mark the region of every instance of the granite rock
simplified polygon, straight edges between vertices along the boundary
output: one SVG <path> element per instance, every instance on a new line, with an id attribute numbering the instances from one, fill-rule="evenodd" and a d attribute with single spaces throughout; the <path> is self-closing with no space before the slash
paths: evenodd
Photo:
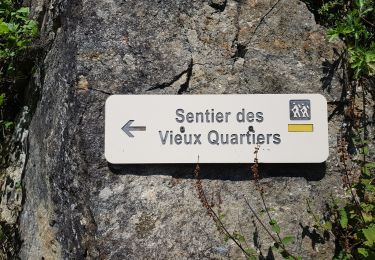
<path id="1" fill-rule="evenodd" d="M 193 171 L 196 165 L 140 165 L 124 166 L 108 164 L 104 157 L 104 106 L 106 98 L 112 94 L 171 94 L 322 93 L 330 102 L 339 99 L 340 87 L 334 73 L 328 79 L 322 64 L 336 60 L 340 44 L 327 43 L 324 28 L 318 25 L 304 3 L 297 0 L 227 0 L 189 1 L 175 0 L 158 1 L 144 0 L 31 0 L 33 16 L 40 21 L 44 52 L 34 78 L 35 86 L 40 92 L 38 103 L 28 130 L 29 149 L 23 180 L 24 203 L 20 218 L 20 232 L 23 242 L 20 254 L 22 259 L 177 259 L 239 259 L 243 256 L 237 247 L 220 234 L 198 199 Z M 314 220 L 307 210 L 306 200 L 311 199 L 319 215 L 330 195 L 344 196 L 337 160 L 336 137 L 339 131 L 341 120 L 337 115 L 330 120 L 330 157 L 324 165 L 261 165 L 262 185 L 267 206 L 282 228 L 282 235 L 294 235 L 296 239 L 289 251 L 306 259 L 328 259 L 334 254 L 334 241 L 314 236 L 312 228 Z M 261 197 L 251 177 L 250 165 L 201 165 L 202 184 L 207 195 L 215 204 L 215 208 L 225 214 L 223 221 L 231 232 L 237 230 L 244 234 L 251 247 L 272 258 L 271 241 L 244 202 L 244 196 L 267 224 Z M 336 108 L 330 104 L 329 112 Z"/>

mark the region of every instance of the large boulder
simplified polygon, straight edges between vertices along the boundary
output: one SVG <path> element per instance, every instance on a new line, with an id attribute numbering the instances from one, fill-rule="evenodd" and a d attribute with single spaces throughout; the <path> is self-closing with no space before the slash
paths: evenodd
<path id="1" fill-rule="evenodd" d="M 156 1 L 152 0 L 32 0 L 31 4 L 35 18 L 40 21 L 42 43 L 44 51 L 34 77 L 34 83 L 39 92 L 39 99 L 29 127 L 28 153 L 23 180 L 23 208 L 19 219 L 22 244 L 20 255 L 22 259 L 79 259 L 86 258 L 113 259 L 234 259 L 242 257 L 239 248 L 220 233 L 198 198 L 196 181 L 193 174 L 195 165 L 109 165 L 104 157 L 104 107 L 106 98 L 113 94 L 171 94 L 318 93 L 324 94 L 329 102 L 339 98 L 340 88 L 333 73 L 326 75 L 322 65 L 331 63 L 337 58 L 334 49 L 340 47 L 327 42 L 324 29 L 315 22 L 313 15 L 302 1 L 258 0 L 211 0 L 207 1 L 189 0 Z M 272 216 L 281 225 L 281 235 L 293 235 L 297 240 L 288 247 L 290 251 L 307 259 L 328 259 L 334 254 L 334 240 L 326 239 L 313 232 L 314 218 L 307 211 L 306 200 L 311 200 L 318 216 L 332 192 L 336 196 L 344 195 L 337 165 L 336 138 L 340 127 L 339 118 L 333 117 L 329 122 L 330 156 L 325 164 L 283 165 L 259 165 L 265 202 Z M 244 196 L 267 226 L 268 221 L 259 191 L 251 178 L 250 165 L 201 165 L 202 184 L 207 196 L 215 204 L 214 208 L 224 214 L 223 221 L 230 232 L 237 231 L 245 235 L 249 247 L 256 249 L 264 255 L 280 257 L 277 253 L 269 251 L 273 242 L 256 219 L 244 201 Z M 335 108 L 329 105 L 330 112 Z"/>

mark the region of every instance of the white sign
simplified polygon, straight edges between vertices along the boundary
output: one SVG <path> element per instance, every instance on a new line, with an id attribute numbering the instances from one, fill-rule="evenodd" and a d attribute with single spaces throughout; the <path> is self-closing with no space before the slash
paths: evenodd
<path id="1" fill-rule="evenodd" d="M 105 107 L 105 157 L 110 163 L 117 164 L 178 163 L 197 163 L 199 158 L 199 163 L 254 163 L 254 151 L 259 145 L 258 160 L 262 163 L 317 163 L 325 161 L 328 156 L 328 136 L 327 103 L 324 97 L 318 94 L 257 94 L 253 95 L 113 95 L 107 99 Z"/>

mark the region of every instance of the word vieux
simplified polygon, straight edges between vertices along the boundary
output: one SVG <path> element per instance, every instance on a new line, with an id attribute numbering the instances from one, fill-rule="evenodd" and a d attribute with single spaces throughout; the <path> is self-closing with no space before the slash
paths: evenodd
<path id="1" fill-rule="evenodd" d="M 160 140 L 162 145 L 200 145 L 206 141 L 212 145 L 225 145 L 229 144 L 233 145 L 240 144 L 268 144 L 272 143 L 277 145 L 281 143 L 281 136 L 277 133 L 256 133 L 255 130 L 250 129 L 245 133 L 238 134 L 232 133 L 221 133 L 217 130 L 213 129 L 206 133 L 185 133 L 185 128 L 183 124 L 198 123 L 204 124 L 217 123 L 227 123 L 233 120 L 239 123 L 262 123 L 265 119 L 264 112 L 249 112 L 242 109 L 233 115 L 231 112 L 217 112 L 213 109 L 207 109 L 203 112 L 189 112 L 185 113 L 184 109 L 179 108 L 175 112 L 175 121 L 181 124 L 180 133 L 176 133 L 171 130 L 159 131 Z M 257 129 L 255 125 L 253 129 Z"/>

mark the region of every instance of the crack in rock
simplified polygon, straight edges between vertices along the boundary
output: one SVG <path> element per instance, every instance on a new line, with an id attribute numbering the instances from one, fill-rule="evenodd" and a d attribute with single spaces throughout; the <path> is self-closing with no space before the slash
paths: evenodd
<path id="1" fill-rule="evenodd" d="M 186 75 L 186 82 L 181 85 L 179 91 L 178 89 L 178 94 L 185 92 L 189 85 L 189 82 L 192 74 L 193 60 L 191 59 L 190 63 L 187 69 L 183 71 L 174 77 L 171 81 L 162 83 L 148 89 L 147 90 L 147 91 L 151 91 L 159 89 L 164 89 L 168 87 L 170 87 L 177 82 L 183 77 Z"/>
<path id="2" fill-rule="evenodd" d="M 88 87 L 88 91 L 89 90 L 101 93 L 107 95 L 112 95 L 114 94 L 103 90 L 97 89 L 90 87 Z"/>
<path id="3" fill-rule="evenodd" d="M 238 58 L 244 58 L 246 54 L 247 50 L 247 46 L 239 43 L 239 33 L 241 29 L 240 27 L 239 20 L 240 15 L 241 11 L 241 1 L 238 1 L 237 4 L 237 8 L 236 21 L 235 27 L 236 25 L 236 34 L 234 39 L 232 43 L 232 48 L 235 48 L 235 52 L 231 58 L 235 58 L 235 62 Z"/>
<path id="4" fill-rule="evenodd" d="M 259 22 L 253 32 L 253 33 L 252 37 L 251 37 L 249 42 L 253 42 L 252 41 L 261 25 L 262 25 L 264 21 L 265 23 L 265 18 L 271 13 L 280 2 L 282 0 L 277 0 L 267 12 L 263 15 L 259 21 Z"/>

